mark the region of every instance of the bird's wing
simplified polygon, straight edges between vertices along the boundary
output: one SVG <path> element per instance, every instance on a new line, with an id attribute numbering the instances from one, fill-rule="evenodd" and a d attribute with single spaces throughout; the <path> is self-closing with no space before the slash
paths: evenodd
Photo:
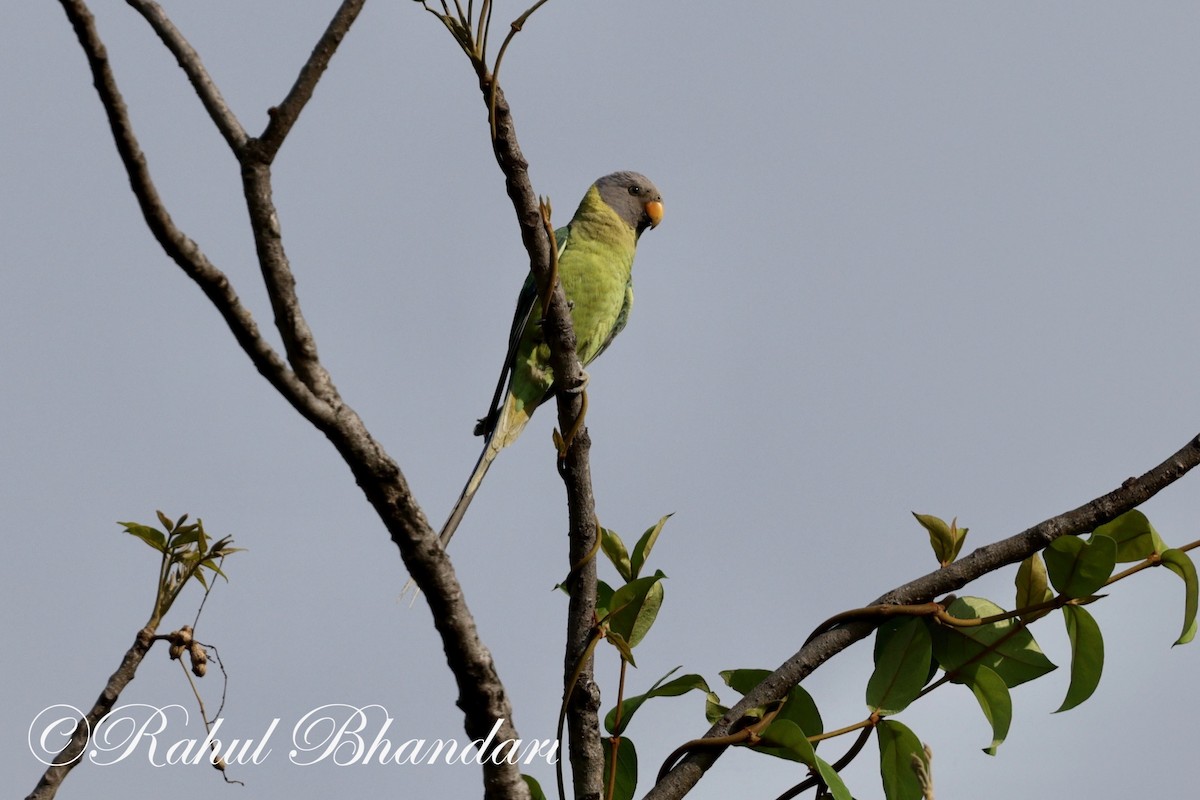
<path id="1" fill-rule="evenodd" d="M 518 297 L 510 334 L 506 358 L 487 415 L 478 421 L 474 431 L 475 435 L 490 437 L 494 431 L 502 408 L 506 391 L 511 381 L 517 352 L 530 320 L 539 296 L 533 275 L 529 274 L 526 278 Z M 568 225 L 555 231 L 558 257 L 561 257 L 569 238 L 570 230 Z"/>
<path id="2" fill-rule="evenodd" d="M 626 326 L 633 301 L 633 297 L 632 278 L 625 286 L 625 292 L 624 301 L 612 328 L 605 340 L 592 358 L 593 361 L 600 356 L 611 344 L 615 338 Z"/>

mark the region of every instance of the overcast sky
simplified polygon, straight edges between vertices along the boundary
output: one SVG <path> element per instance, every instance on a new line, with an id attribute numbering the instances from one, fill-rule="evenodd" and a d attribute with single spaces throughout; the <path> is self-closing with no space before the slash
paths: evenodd
<path id="1" fill-rule="evenodd" d="M 638 693 L 677 664 L 719 686 L 722 668 L 778 666 L 817 623 L 936 567 L 912 510 L 958 518 L 978 547 L 1092 499 L 1160 462 L 1199 431 L 1196 353 L 1200 195 L 1200 6 L 1177 2 L 766 3 L 556 0 L 544 6 L 512 44 L 501 75 L 535 184 L 564 224 L 591 180 L 618 168 L 644 171 L 664 192 L 665 222 L 643 237 L 635 268 L 637 300 L 627 331 L 591 370 L 589 423 L 599 519 L 631 541 L 663 514 L 674 512 L 649 565 L 667 572 L 665 605 L 628 685 Z M 141 757 L 72 772 L 61 797 L 479 796 L 478 771 L 461 766 L 296 766 L 287 760 L 292 726 L 319 705 L 382 705 L 395 720 L 389 739 L 464 737 L 455 690 L 426 609 L 396 602 L 407 572 L 335 450 L 258 376 L 204 296 L 156 247 L 131 196 L 80 49 L 57 2 L 9 3 L 0 18 L 0 96 L 4 101 L 0 207 L 0 495 L 9 546 L 0 566 L 3 637 L 0 768 L 12 792 L 29 792 L 42 770 L 25 743 L 31 722 L 48 705 L 90 706 L 150 611 L 157 558 L 115 523 L 188 512 L 244 548 L 207 604 L 197 636 L 217 646 L 229 672 L 223 734 L 255 738 L 279 718 L 270 758 L 232 771 L 243 791 L 202 767 L 153 768 Z M 489 143 L 474 73 L 442 26 L 412 2 L 373 0 L 347 38 L 275 164 L 275 200 L 304 308 L 338 388 L 397 461 L 431 522 L 442 522 L 478 454 L 472 425 L 487 409 L 527 260 Z M 983 755 L 991 731 L 968 691 L 946 686 L 899 716 L 933 749 L 938 796 L 953 798 L 1182 796 L 1195 782 L 1198 649 L 1170 647 L 1182 623 L 1182 584 L 1162 569 L 1122 583 L 1092 609 L 1106 634 L 1107 665 L 1097 694 L 1080 709 L 1054 716 L 1068 685 L 1069 648 L 1056 616 L 1032 631 L 1060 671 L 1014 691 L 1015 721 L 996 758 Z M 494 466 L 450 549 L 458 574 L 511 695 L 522 737 L 554 736 L 566 599 L 551 588 L 566 573 L 565 505 L 544 410 Z M 176 221 L 229 276 L 266 333 L 274 333 L 257 270 L 235 163 L 169 54 L 128 6 L 95 2 L 102 33 L 158 186 Z M 337 3 L 165 2 L 247 129 L 257 134 L 290 85 Z M 647 704 L 629 732 L 639 748 L 644 791 L 665 754 L 706 729 L 700 694 Z M 859 644 L 806 681 L 831 729 L 862 719 L 871 648 Z M 793 766 L 736 751 L 723 757 L 692 797 L 774 796 L 803 777 Z M 193 720 L 171 726 L 171 738 L 203 737 L 184 678 L 155 647 L 121 703 L 184 704 Z M 1200 491 L 1188 477 L 1143 507 L 1169 544 L 1197 539 Z M 857 797 L 881 797 L 874 744 L 845 773 Z M 964 591 L 1012 606 L 1012 568 Z M 608 709 L 616 693 L 617 659 L 603 647 L 597 670 Z M 187 594 L 165 625 L 189 623 L 200 596 Z M 222 691 L 216 671 L 201 683 L 211 710 Z M 497 31 L 524 7 L 498 2 Z M 837 740 L 820 749 L 831 762 L 850 744 Z M 550 790 L 551 770 L 532 772 Z"/>

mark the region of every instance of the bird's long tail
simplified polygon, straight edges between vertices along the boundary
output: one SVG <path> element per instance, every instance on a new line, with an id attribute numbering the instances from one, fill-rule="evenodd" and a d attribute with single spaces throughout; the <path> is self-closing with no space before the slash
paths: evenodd
<path id="1" fill-rule="evenodd" d="M 441 545 L 444 550 L 454 535 L 491 464 L 501 450 L 513 442 L 524 428 L 529 419 L 529 414 L 518 408 L 514 398 L 510 395 L 500 413 L 496 425 L 486 437 L 484 447 L 472 473 L 461 493 L 439 535 Z M 411 577 L 401 590 L 401 599 L 416 586 Z M 413 593 L 412 602 L 415 602 L 420 590 Z"/>
<path id="2" fill-rule="evenodd" d="M 481 483 L 483 478 L 500 448 L 493 446 L 494 437 L 489 436 L 473 471 L 441 531 L 439 537 L 443 550 L 447 546 L 465 515 L 467 509 Z M 401 590 L 400 597 L 402 601 L 411 591 L 410 607 L 414 604 L 421 591 L 416 588 L 415 581 L 410 577 Z"/>
<path id="3" fill-rule="evenodd" d="M 497 437 L 489 437 L 470 476 L 439 535 L 441 544 L 444 550 L 455 533 L 483 479 L 500 449 L 493 445 Z"/>
<path id="4" fill-rule="evenodd" d="M 473 471 L 441 531 L 439 536 L 443 549 L 448 545 L 489 468 L 500 451 L 516 440 L 528 422 L 530 415 L 519 401 L 510 393 L 507 397 L 496 418 L 495 424 L 487 434 L 483 449 Z"/>

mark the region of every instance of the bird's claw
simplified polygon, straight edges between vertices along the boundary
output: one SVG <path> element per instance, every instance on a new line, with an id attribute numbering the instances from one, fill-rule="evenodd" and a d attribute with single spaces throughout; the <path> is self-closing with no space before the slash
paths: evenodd
<path id="1" fill-rule="evenodd" d="M 586 370 L 581 369 L 580 374 L 581 378 L 580 383 L 573 387 L 564 389 L 567 393 L 578 394 L 583 393 L 587 387 L 590 381 L 590 376 Z"/>
<path id="2" fill-rule="evenodd" d="M 584 380 L 580 385 L 567 391 L 579 393 L 581 398 L 580 412 L 565 436 L 561 435 L 555 430 L 554 439 L 560 461 L 565 459 L 575 438 L 583 427 L 588 405 L 587 396 L 585 389 L 588 381 L 586 371 L 583 375 Z"/>

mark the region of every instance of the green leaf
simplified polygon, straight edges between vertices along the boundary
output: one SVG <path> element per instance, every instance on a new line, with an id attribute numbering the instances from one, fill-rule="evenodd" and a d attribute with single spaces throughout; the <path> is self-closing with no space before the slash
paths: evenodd
<path id="1" fill-rule="evenodd" d="M 1051 584 L 1062 594 L 1076 599 L 1089 597 L 1101 588 L 1112 574 L 1116 564 L 1117 546 L 1113 539 L 1104 535 L 1093 535 L 1088 542 L 1074 536 L 1062 536 L 1052 542 L 1045 550 L 1044 556 Z"/>
<path id="2" fill-rule="evenodd" d="M 719 674 L 725 684 L 739 693 L 744 695 L 760 683 L 771 674 L 769 670 L 748 668 L 741 668 L 737 669 L 721 671 Z"/>
<path id="3" fill-rule="evenodd" d="M 802 686 L 797 685 L 790 688 L 785 702 L 776 714 L 775 721 L 789 721 L 810 735 L 820 735 L 823 731 L 823 721 L 816 703 L 808 692 Z M 744 668 L 733 670 L 727 670 L 719 673 L 726 684 L 743 696 L 760 683 L 771 674 L 769 670 Z M 720 719 L 729 710 L 717 704 L 710 703 L 705 711 L 710 723 Z M 759 751 L 769 755 L 795 760 L 793 756 L 781 748 L 759 747 Z M 712 714 L 719 709 L 720 713 Z"/>
<path id="4" fill-rule="evenodd" d="M 1185 616 L 1182 635 L 1176 640 L 1175 645 L 1187 644 L 1194 639 L 1197 629 L 1197 608 L 1198 592 L 1197 571 L 1194 563 L 1188 554 L 1184 551 L 1172 548 L 1164 551 L 1161 556 L 1163 564 L 1182 579 L 1185 583 Z"/>
<path id="5" fill-rule="evenodd" d="M 623 636 L 616 632 L 608 631 L 604 639 L 611 645 L 617 649 L 623 659 L 636 667 L 636 663 L 631 648 Z"/>
<path id="6" fill-rule="evenodd" d="M 802 729 L 790 721 L 774 719 L 761 734 L 761 740 L 775 750 L 786 750 L 795 760 L 811 766 L 815 765 L 816 754 L 813 745 L 807 738 Z M 754 748 L 759 749 L 760 745 Z"/>
<path id="7" fill-rule="evenodd" d="M 917 757 L 927 764 L 926 756 L 920 740 L 909 728 L 894 720 L 882 720 L 876 728 L 880 755 L 880 766 L 885 798 L 889 800 L 921 800 L 923 796 L 922 787 L 913 766 L 913 756 Z"/>
<path id="8" fill-rule="evenodd" d="M 191 529 L 183 532 L 178 532 L 172 535 L 169 540 L 169 545 L 172 550 L 179 550 L 186 546 L 198 543 L 202 534 L 198 529 Z"/>
<path id="9" fill-rule="evenodd" d="M 1105 535 L 1117 542 L 1117 563 L 1141 561 L 1153 553 L 1162 553 L 1165 547 L 1161 539 L 1142 511 L 1134 509 L 1095 529 L 1094 535 Z"/>
<path id="10" fill-rule="evenodd" d="M 604 774 L 606 790 L 611 776 L 615 778 L 615 788 L 612 792 L 606 791 L 605 796 L 618 800 L 631 800 L 635 794 L 637 779 L 637 755 L 633 742 L 625 736 L 616 740 L 616 772 L 614 776 L 612 770 L 612 753 L 614 746 L 614 738 L 602 737 L 602 744 L 605 765 Z"/>
<path id="11" fill-rule="evenodd" d="M 175 527 L 175 523 L 170 520 L 161 510 L 156 510 L 156 514 L 160 522 L 164 526 L 165 530 L 169 532 Z"/>
<path id="12" fill-rule="evenodd" d="M 656 571 L 655 575 L 643 578 L 637 578 L 616 590 L 611 599 L 611 610 L 608 622 L 610 630 L 617 632 L 628 644 L 630 648 L 636 647 L 646 634 L 656 618 L 663 599 L 663 589 L 660 582 L 667 576 L 660 571 Z"/>
<path id="13" fill-rule="evenodd" d="M 669 697 L 678 696 L 694 690 L 704 691 L 714 701 L 718 700 L 702 676 L 695 674 L 684 675 L 669 682 L 663 682 L 681 667 L 676 667 L 661 678 L 644 694 L 625 699 L 621 704 L 621 728 L 616 730 L 617 706 L 610 710 L 605 718 L 604 724 L 607 732 L 614 735 L 620 735 L 626 730 L 635 713 L 646 700 L 655 697 Z"/>
<path id="14" fill-rule="evenodd" d="M 208 542 L 209 538 L 204 530 L 202 520 L 198 519 L 195 525 L 199 532 L 198 540 L 199 549 L 202 553 L 208 551 Z M 185 528 L 180 528 L 180 530 L 188 530 Z"/>
<path id="15" fill-rule="evenodd" d="M 958 528 L 956 518 L 948 524 L 937 516 L 912 512 L 917 521 L 925 528 L 929 535 L 931 546 L 941 566 L 947 566 L 955 560 L 960 552 L 968 532 L 967 528 Z"/>
<path id="16" fill-rule="evenodd" d="M 915 616 L 881 627 L 877 633 L 875 668 L 868 682 L 866 693 L 866 703 L 870 709 L 884 715 L 892 715 L 906 708 L 920 693 L 928 677 L 932 655 L 932 643 L 930 634 L 923 621 Z"/>
<path id="17" fill-rule="evenodd" d="M 928 532 L 931 546 L 940 564 L 945 565 L 951 562 L 955 551 L 954 538 L 949 525 L 943 520 L 936 516 L 911 512 L 916 519 Z"/>
<path id="18" fill-rule="evenodd" d="M 771 743 L 768 748 L 755 747 L 766 752 L 785 751 L 791 759 L 808 765 L 816 770 L 836 800 L 853 800 L 852 796 L 839 774 L 826 762 L 817 755 L 811 742 L 809 742 L 802 729 L 789 720 L 782 720 L 777 717 L 762 733 L 762 741 Z"/>
<path id="19" fill-rule="evenodd" d="M 1100 680 L 1104 661 L 1104 647 L 1100 628 L 1090 613 L 1080 605 L 1068 604 L 1062 608 L 1072 651 L 1071 674 L 1070 683 L 1066 697 L 1056 713 L 1071 709 L 1081 704 L 1093 694 Z"/>
<path id="20" fill-rule="evenodd" d="M 957 518 L 953 518 L 949 526 L 950 542 L 950 549 L 941 565 L 945 566 L 953 562 L 957 557 L 962 547 L 968 532 L 967 528 L 959 528 L 957 525 Z"/>
<path id="21" fill-rule="evenodd" d="M 617 533 L 607 528 L 601 528 L 601 547 L 603 551 L 617 570 L 622 579 L 627 582 L 633 579 L 635 575 L 631 569 L 630 557 L 623 542 Z"/>
<path id="22" fill-rule="evenodd" d="M 209 558 L 220 558 L 225 557 L 237 552 L 245 552 L 248 548 L 232 547 L 232 537 L 227 536 L 215 542 L 208 551 Z"/>
<path id="23" fill-rule="evenodd" d="M 815 756 L 816 768 L 827 787 L 835 800 L 854 800 L 852 794 L 834 767 L 819 756 Z"/>
<path id="24" fill-rule="evenodd" d="M 635 546 L 631 559 L 631 574 L 634 578 L 638 577 L 656 541 L 666 522 L 673 514 L 667 514 L 660 518 L 655 525 L 646 530 Z"/>
<path id="25" fill-rule="evenodd" d="M 719 699 L 715 694 L 711 694 L 706 698 L 705 717 L 709 724 L 714 724 L 728 713 L 729 708 L 720 704 Z"/>
<path id="26" fill-rule="evenodd" d="M 198 568 L 191 573 L 191 577 L 197 580 L 205 589 L 209 588 L 207 580 L 202 570 Z"/>
<path id="27" fill-rule="evenodd" d="M 208 569 L 228 582 L 229 580 L 227 576 L 220 568 L 216 560 L 212 559 L 205 559 L 199 563 L 200 569 L 197 569 L 196 573 L 198 577 L 203 569 Z M 201 580 L 202 584 L 205 581 Z"/>
<path id="28" fill-rule="evenodd" d="M 963 683 L 962 669 L 978 664 L 987 666 L 996 672 L 1010 688 L 1041 676 L 1057 668 L 1043 653 L 1030 632 L 1014 620 L 1010 620 L 972 627 L 941 625 L 933 630 L 933 649 L 935 658 L 952 680 Z M 979 619 L 1004 613 L 1000 607 L 985 599 L 967 596 L 958 598 L 946 609 L 950 615 L 962 619 Z"/>
<path id="29" fill-rule="evenodd" d="M 596 613 L 598 618 L 603 618 L 609 614 L 612 608 L 611 602 L 614 591 L 607 583 L 601 580 L 597 580 L 597 608 Z"/>
<path id="30" fill-rule="evenodd" d="M 548 800 L 539 783 L 532 776 L 525 774 L 520 775 L 529 789 L 531 800 Z"/>
<path id="31" fill-rule="evenodd" d="M 962 673 L 966 685 L 971 689 L 992 729 L 993 739 L 990 745 L 982 751 L 994 756 L 998 747 L 1006 739 L 1012 720 L 1012 706 L 1011 695 L 1003 679 L 994 671 L 983 665 L 976 665 L 966 668 Z"/>
<path id="32" fill-rule="evenodd" d="M 167 535 L 160 531 L 151 527 L 131 522 L 117 522 L 124 527 L 126 532 L 140 539 L 157 551 L 165 553 L 167 540 Z"/>
<path id="33" fill-rule="evenodd" d="M 816 703 L 808 692 L 801 685 L 795 685 L 789 689 L 788 695 L 783 706 L 777 714 L 776 719 L 790 720 L 809 735 L 818 735 L 824 732 L 823 721 Z M 743 696 L 760 683 L 772 673 L 768 670 L 743 668 L 719 673 L 725 683 Z"/>
<path id="34" fill-rule="evenodd" d="M 1185 628 L 1179 639 L 1174 644 L 1176 645 L 1187 644 L 1194 640 L 1197 633 L 1197 620 L 1193 617 L 1191 624 Z"/>
<path id="35" fill-rule="evenodd" d="M 1047 602 L 1054 598 L 1054 593 L 1050 591 L 1047 570 L 1040 556 L 1035 553 L 1021 562 L 1015 579 L 1016 593 L 1016 608 L 1021 609 Z M 1029 624 L 1037 619 L 1050 613 L 1051 609 L 1047 608 L 1032 612 L 1022 613 L 1020 617 L 1025 624 Z"/>

